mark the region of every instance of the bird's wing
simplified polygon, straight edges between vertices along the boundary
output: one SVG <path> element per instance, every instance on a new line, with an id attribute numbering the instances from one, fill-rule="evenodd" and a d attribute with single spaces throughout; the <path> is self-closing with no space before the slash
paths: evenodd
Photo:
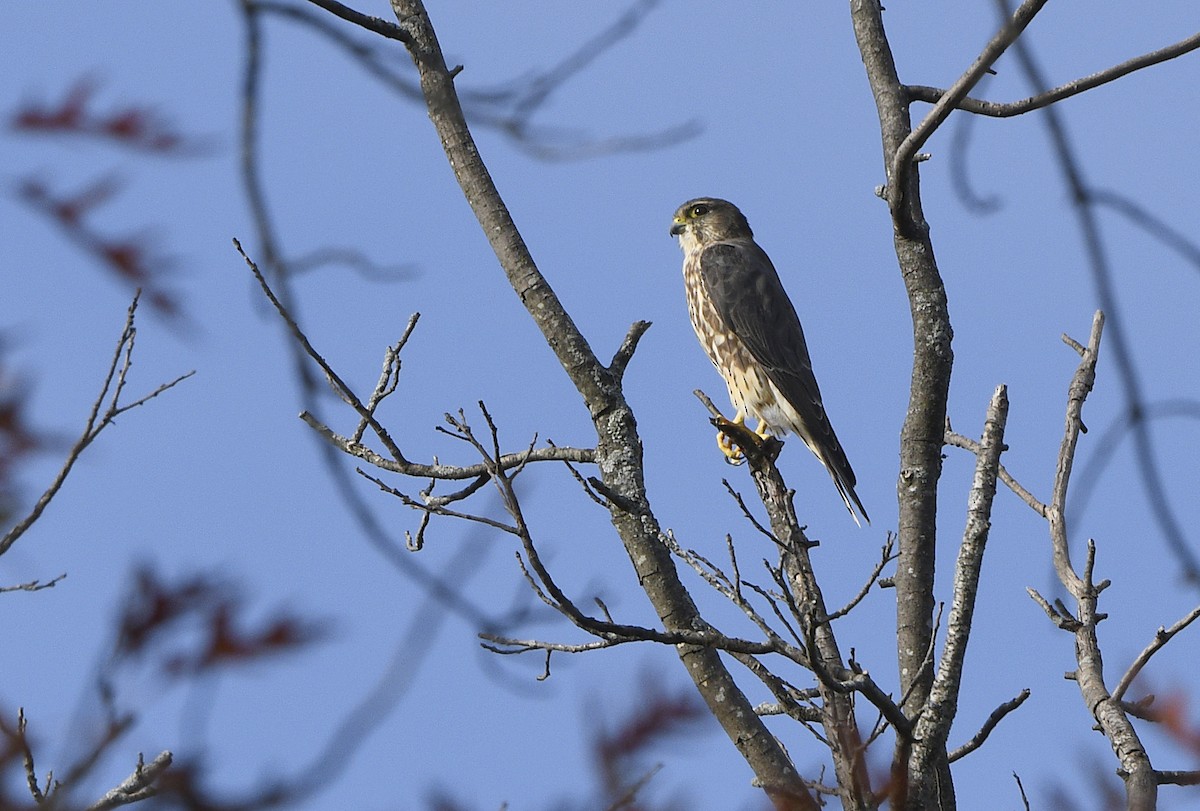
<path id="1" fill-rule="evenodd" d="M 853 494 L 856 477 L 826 415 L 799 318 L 767 254 L 751 238 L 716 243 L 704 249 L 700 257 L 701 274 L 713 304 L 726 326 L 739 338 L 798 415 L 807 435 L 803 436 L 833 476 L 840 491 L 846 488 Z"/>
<path id="2" fill-rule="evenodd" d="M 702 250 L 700 261 L 701 274 L 712 302 L 724 323 L 741 341 L 815 434 L 832 433 L 825 415 L 800 321 L 767 254 L 752 240 L 732 240 L 714 244 Z"/>

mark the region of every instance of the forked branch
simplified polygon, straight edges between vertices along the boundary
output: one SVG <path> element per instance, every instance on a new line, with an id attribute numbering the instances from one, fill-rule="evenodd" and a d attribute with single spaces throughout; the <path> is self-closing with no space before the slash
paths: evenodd
<path id="1" fill-rule="evenodd" d="M 28 513 L 0 538 L 0 555 L 4 554 L 40 517 L 64 484 L 74 465 L 84 451 L 119 415 L 145 404 L 193 375 L 193 370 L 159 386 L 149 393 L 131 402 L 120 402 L 131 367 L 136 334 L 135 317 L 141 293 L 140 289 L 135 295 L 127 311 L 124 327 L 116 346 L 100 391 L 93 403 L 83 431 L 70 450 L 62 466 L 52 482 L 38 499 Z"/>
<path id="2" fill-rule="evenodd" d="M 1137 56 L 1119 64 L 1063 84 L 1057 87 L 1024 99 L 1012 102 L 994 102 L 968 97 L 961 98 L 955 109 L 986 116 L 1002 118 L 1015 116 L 1039 109 L 1119 79 L 1136 71 L 1168 61 L 1200 48 L 1200 32 L 1180 41 L 1151 52 Z M 912 101 L 938 103 L 948 93 L 946 89 L 924 86 L 908 86 L 907 90 Z"/>

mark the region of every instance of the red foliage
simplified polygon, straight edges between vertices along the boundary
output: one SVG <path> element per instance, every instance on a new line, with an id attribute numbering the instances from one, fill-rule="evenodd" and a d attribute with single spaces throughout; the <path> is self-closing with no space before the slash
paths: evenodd
<path id="1" fill-rule="evenodd" d="M 298 617 L 283 615 L 270 620 L 257 630 L 238 631 L 231 616 L 234 605 L 223 602 L 206 619 L 207 640 L 203 648 L 193 654 L 176 656 L 167 662 L 166 670 L 175 675 L 197 673 L 222 665 L 244 663 L 302 647 L 319 638 L 321 634 L 314 624 L 301 621 Z"/>
<path id="2" fill-rule="evenodd" d="M 161 315 L 178 316 L 182 311 L 174 296 L 159 287 L 159 279 L 169 263 L 156 255 L 145 238 L 114 239 L 100 234 L 87 226 L 85 218 L 89 211 L 104 203 L 120 190 L 120 182 L 111 176 L 95 182 L 72 195 L 56 196 L 40 179 L 25 177 L 17 187 L 18 197 L 59 225 L 68 238 L 96 258 L 115 275 L 145 290 L 145 298 Z"/>
<path id="3" fill-rule="evenodd" d="M 142 567 L 136 572 L 134 587 L 121 613 L 117 649 L 117 657 L 139 655 L 156 642 L 176 643 L 184 622 L 190 630 L 197 630 L 202 640 L 188 651 L 171 655 L 164 660 L 164 671 L 175 676 L 200 673 L 221 666 L 248 662 L 300 648 L 318 639 L 322 634 L 317 625 L 291 614 L 278 614 L 257 628 L 240 631 L 237 617 L 242 605 L 239 596 L 230 584 L 206 575 L 194 575 L 174 584 L 167 583 L 148 567 Z"/>
<path id="4" fill-rule="evenodd" d="M 118 656 L 136 655 L 142 652 L 164 632 L 173 629 L 176 622 L 189 616 L 208 614 L 230 597 L 231 587 L 204 575 L 195 575 L 176 584 L 166 584 L 149 566 L 138 567 L 134 577 L 134 585 L 122 609 L 118 625 L 119 630 L 116 652 Z"/>
<path id="5" fill-rule="evenodd" d="M 24 458 L 43 449 L 45 442 L 28 424 L 26 416 L 28 389 L 5 370 L 3 360 L 0 356 L 0 519 L 4 518 L 15 489 L 13 475 L 18 463 Z"/>
<path id="6" fill-rule="evenodd" d="M 1179 744 L 1195 755 L 1200 756 L 1200 726 L 1193 722 L 1188 713 L 1188 695 L 1181 690 L 1176 690 L 1157 702 L 1150 712 L 1154 720 L 1162 724 L 1167 733 Z"/>
<path id="7" fill-rule="evenodd" d="M 598 721 L 593 737 L 592 748 L 604 791 L 606 805 L 611 806 L 618 802 L 629 811 L 644 811 L 651 806 L 634 796 L 641 782 L 651 774 L 638 764 L 640 760 L 666 739 L 693 729 L 698 723 L 711 718 L 695 690 L 681 689 L 672 694 L 665 693 L 659 683 L 651 677 L 646 677 L 636 695 L 639 699 L 626 718 L 610 732 Z"/>
<path id="8" fill-rule="evenodd" d="M 85 77 L 77 82 L 58 105 L 29 103 L 13 114 L 10 124 L 13 130 L 38 133 L 70 134 L 104 138 L 134 149 L 160 153 L 177 153 L 199 147 L 174 129 L 154 108 L 130 106 L 99 114 L 91 109 L 98 83 Z"/>

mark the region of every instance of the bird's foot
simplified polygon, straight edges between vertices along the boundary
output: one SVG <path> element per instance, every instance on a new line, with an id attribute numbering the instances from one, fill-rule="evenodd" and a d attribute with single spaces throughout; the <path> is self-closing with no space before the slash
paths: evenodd
<path id="1" fill-rule="evenodd" d="M 718 428 L 717 443 L 728 464 L 738 466 L 745 463 L 746 457 L 743 448 L 757 448 L 764 437 L 758 432 L 750 430 L 744 423 L 744 415 L 739 412 L 732 421 L 724 418 L 717 418 L 712 421 Z"/>
<path id="2" fill-rule="evenodd" d="M 744 424 L 744 417 L 740 412 L 732 421 L 721 417 L 712 419 L 712 423 L 718 428 L 717 443 L 728 464 L 738 466 L 746 463 L 746 451 L 756 458 L 760 457 L 772 461 L 776 458 L 782 447 L 782 442 L 770 435 L 767 426 L 761 422 L 755 431 Z"/>

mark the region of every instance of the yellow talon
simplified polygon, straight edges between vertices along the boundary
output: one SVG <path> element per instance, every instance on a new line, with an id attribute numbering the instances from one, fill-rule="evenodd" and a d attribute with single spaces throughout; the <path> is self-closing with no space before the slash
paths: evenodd
<path id="1" fill-rule="evenodd" d="M 717 436 L 717 445 L 725 457 L 727 463 L 733 465 L 741 465 L 746 461 L 744 452 L 728 433 L 719 429 Z M 745 414 L 743 410 L 739 410 L 732 421 L 725 421 L 727 424 L 744 428 L 745 424 Z M 768 436 L 765 423 L 760 421 L 758 428 L 747 432 L 764 439 Z"/>

